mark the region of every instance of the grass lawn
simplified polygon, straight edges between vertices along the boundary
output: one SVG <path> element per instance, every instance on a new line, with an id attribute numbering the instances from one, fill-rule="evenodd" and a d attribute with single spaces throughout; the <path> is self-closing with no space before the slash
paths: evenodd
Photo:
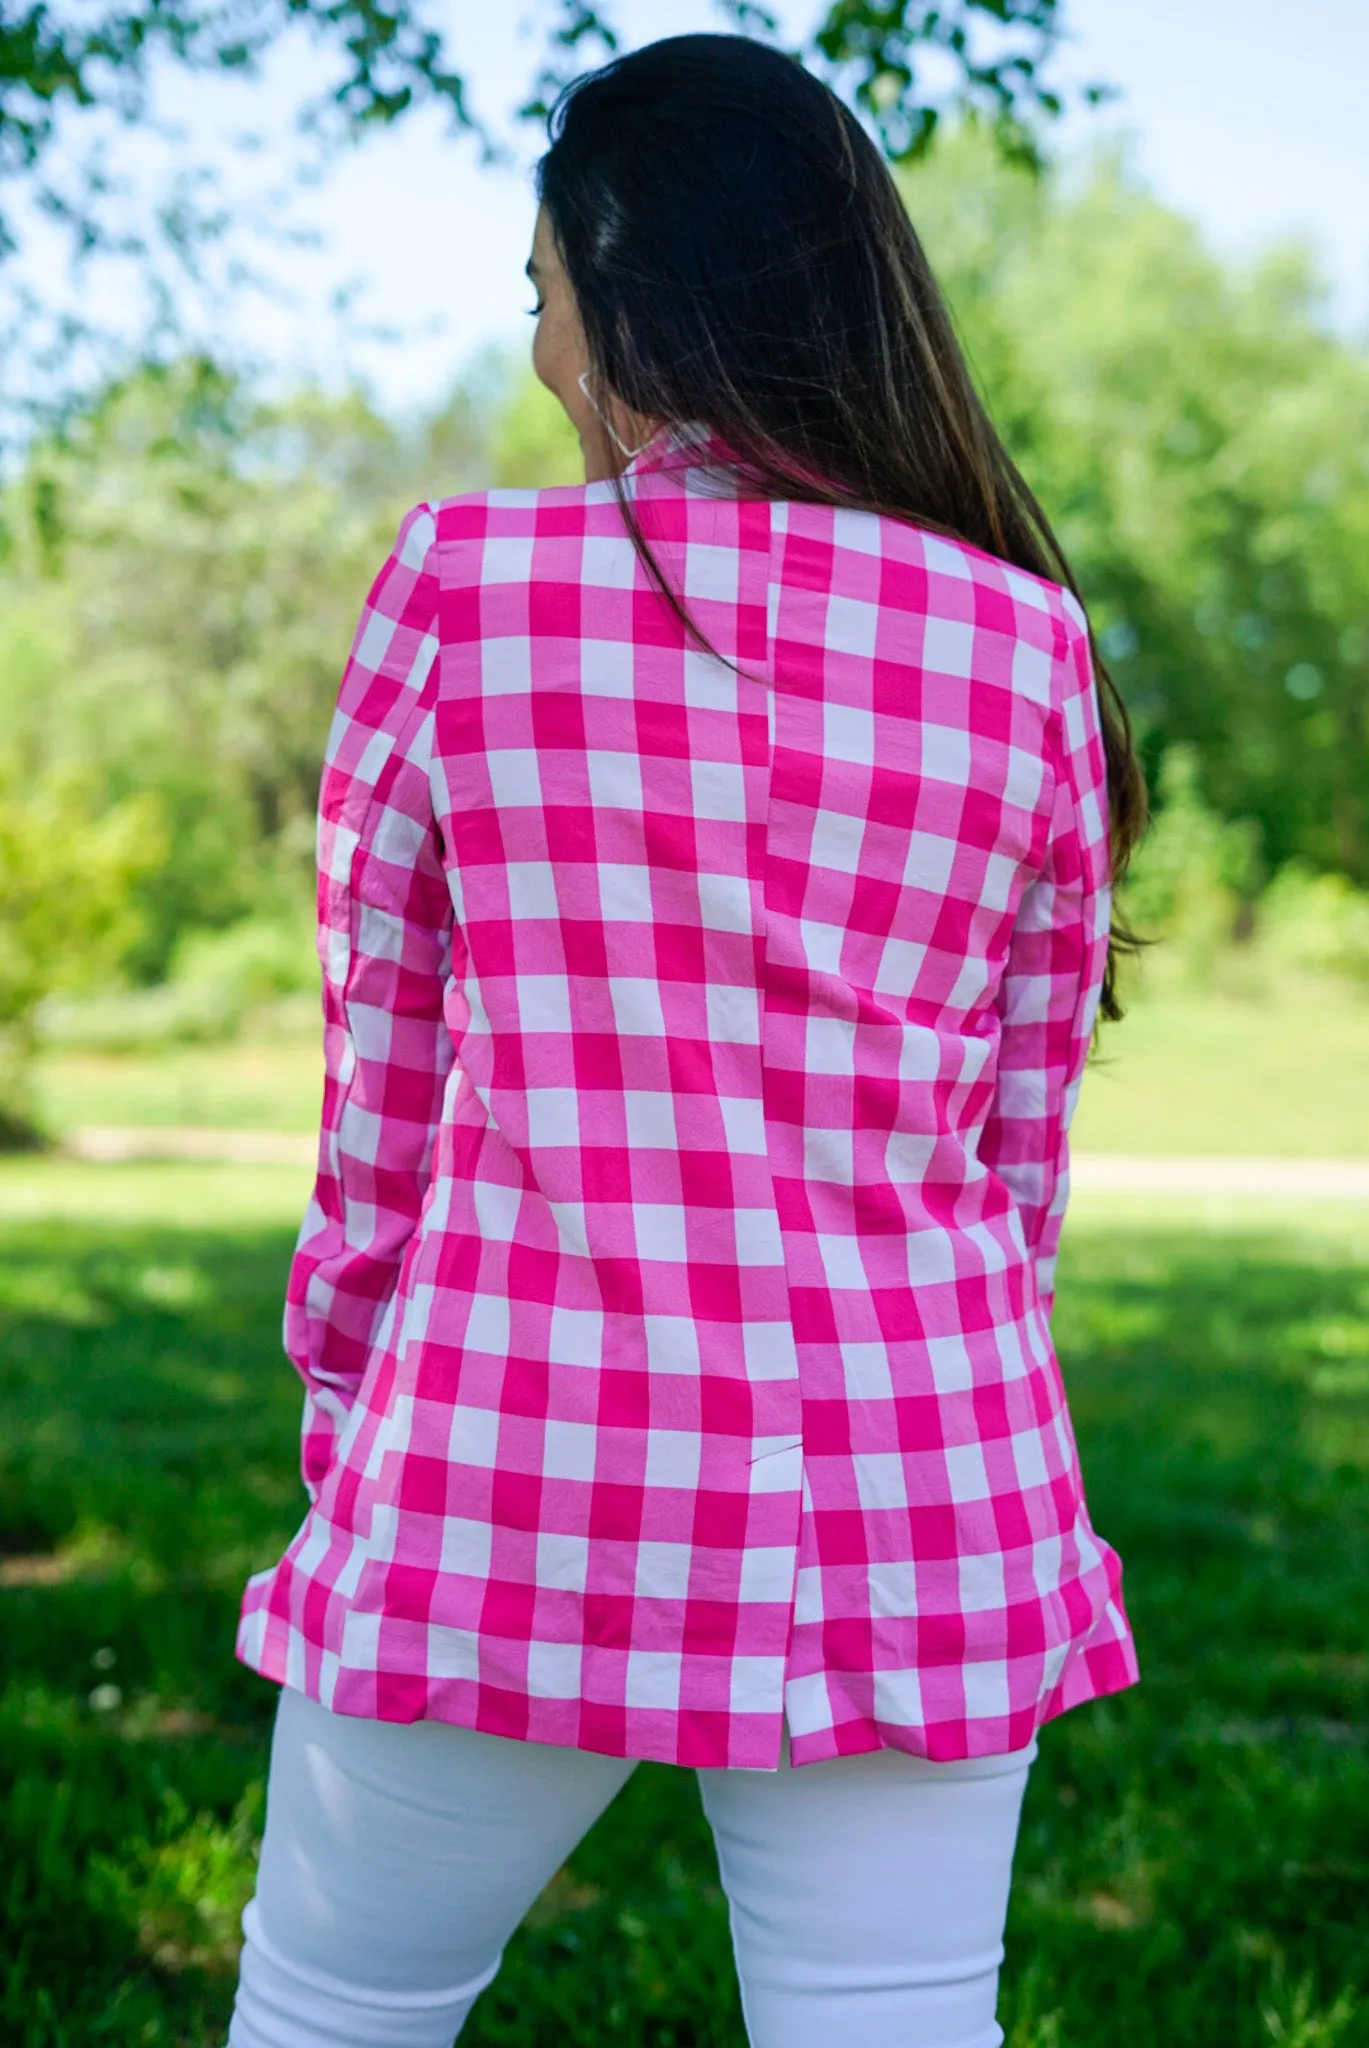
<path id="1" fill-rule="evenodd" d="M 1135 1001 L 1120 1025 L 1104 1029 L 1098 1054 L 1085 1077 L 1073 1129 L 1074 1142 L 1083 1152 L 1347 1158 L 1369 1158 L 1369 997 L 1330 984 L 1301 998 L 1169 992 Z"/>
<path id="2" fill-rule="evenodd" d="M 57 1132 L 76 1125 L 192 1125 L 306 1132 L 317 1129 L 322 1093 L 321 1028 L 257 1043 L 170 1046 L 155 1053 L 69 1053 L 49 1055 L 39 1062 L 37 1074 L 38 1107 L 45 1124 Z"/>
<path id="3" fill-rule="evenodd" d="M 1294 1000 L 1286 994 L 1189 993 L 1171 987 L 1135 1001 L 1122 1025 L 1104 1031 L 1100 1055 L 1086 1074 L 1075 1125 L 1075 1142 L 1082 1151 L 1369 1158 L 1369 996 L 1329 983 Z M 316 1127 L 321 1087 L 319 1037 L 312 1026 L 259 1043 L 171 1047 L 152 1055 L 52 1054 L 41 1062 L 37 1078 L 41 1113 L 55 1131 L 75 1125 L 216 1125 L 306 1132 Z"/>
<path id="4" fill-rule="evenodd" d="M 1178 1209 L 1099 1199 L 1075 1209 L 1062 1274 L 1057 1327 L 1096 1525 L 1122 1551 L 1145 1682 L 1122 1696 L 1073 1711 L 1045 1729 L 1024 1812 L 1000 2013 L 1014 2048 L 1369 2048 L 1369 1304 L 1369 1216 L 1321 1205 L 1304 1220 L 1255 1205 Z M 162 1165 L 103 1169 L 39 1162 L 0 1169 L 0 2038 L 11 2048 L 211 2048 L 222 2040 L 257 1832 L 273 1690 L 233 1663 L 230 1646 L 241 1580 L 278 1551 L 298 1520 L 295 1384 L 277 1349 L 281 1289 L 305 1175 Z M 645 1766 L 541 1901 L 462 2040 L 479 2048 L 741 2048 L 724 1911 L 691 1777 Z"/>

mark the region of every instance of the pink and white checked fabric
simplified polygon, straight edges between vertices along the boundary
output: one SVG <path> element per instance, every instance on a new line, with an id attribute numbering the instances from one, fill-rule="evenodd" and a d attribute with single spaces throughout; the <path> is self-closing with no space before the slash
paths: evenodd
<path id="1" fill-rule="evenodd" d="M 697 651 L 649 587 L 607 485 L 470 495 L 411 512 L 363 614 L 326 754 L 319 824 L 326 1075 L 320 1166 L 290 1278 L 286 1345 L 305 1382 L 306 1521 L 279 1564 L 248 1583 L 238 1648 L 246 1663 L 344 1713 L 398 1720 L 432 1717 L 522 1738 L 702 1766 L 775 1767 L 786 1717 L 797 1763 L 887 1745 L 942 1759 L 1025 1747 L 1040 1722 L 1138 1676 L 1116 1554 L 1093 1532 L 1047 1317 L 1066 1183 L 1066 1131 L 1096 1010 L 1109 916 L 1104 762 L 1083 616 L 1062 590 L 973 550 L 889 518 L 729 496 L 711 445 L 667 435 L 633 465 L 631 490 L 659 556 L 722 660 Z"/>

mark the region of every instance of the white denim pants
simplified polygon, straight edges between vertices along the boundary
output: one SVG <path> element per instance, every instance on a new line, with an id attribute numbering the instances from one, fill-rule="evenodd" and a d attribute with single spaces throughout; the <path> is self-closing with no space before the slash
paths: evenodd
<path id="1" fill-rule="evenodd" d="M 276 1721 L 257 1894 L 244 1913 L 246 1943 L 228 2048 L 449 2048 L 527 1908 L 632 1773 L 633 1761 L 508 1740 L 433 1722 L 400 1725 L 334 1715 L 295 1691 L 283 1691 Z M 1000 2048 L 994 2009 L 1013 1854 L 1033 1744 L 1010 1755 L 939 1764 L 889 1751 L 766 1772 L 702 1769 L 698 1775 L 728 1900 L 746 2024 L 754 2048 Z"/>

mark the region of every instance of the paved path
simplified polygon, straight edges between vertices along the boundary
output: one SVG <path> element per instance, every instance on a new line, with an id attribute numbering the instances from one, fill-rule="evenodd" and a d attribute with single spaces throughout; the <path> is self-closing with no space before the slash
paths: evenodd
<path id="1" fill-rule="evenodd" d="M 1072 1187 L 1079 1192 L 1158 1194 L 1172 1193 L 1369 1201 L 1369 1160 L 1336 1160 L 1100 1154 L 1078 1153 L 1072 1161 Z M 69 1156 L 102 1164 L 141 1160 L 178 1160 L 243 1165 L 312 1166 L 318 1143 L 312 1134 L 201 1127 L 124 1127 L 88 1126 L 69 1131 L 64 1148 Z"/>

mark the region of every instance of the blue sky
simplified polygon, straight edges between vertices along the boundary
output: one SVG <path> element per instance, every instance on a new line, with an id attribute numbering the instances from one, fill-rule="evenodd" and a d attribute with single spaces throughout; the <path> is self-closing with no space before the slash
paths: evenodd
<path id="1" fill-rule="evenodd" d="M 538 138 L 505 118 L 525 92 L 535 54 L 517 5 L 503 9 L 445 0 L 455 55 L 468 70 L 479 106 L 512 139 L 521 159 L 513 169 L 484 168 L 471 141 L 450 138 L 437 117 L 422 115 L 340 157 L 316 188 L 294 192 L 284 210 L 267 200 L 269 215 L 312 227 L 319 245 L 285 252 L 240 234 L 233 246 L 267 278 L 269 291 L 241 287 L 201 317 L 215 338 L 275 366 L 282 375 L 362 376 L 388 406 L 427 403 L 484 344 L 526 345 L 524 261 L 533 213 L 529 169 Z M 1159 0 L 1065 0 L 1073 37 L 1059 69 L 1065 79 L 1107 78 L 1122 96 L 1101 113 L 1076 112 L 1059 132 L 1065 146 L 1125 130 L 1140 168 L 1161 198 L 1197 219 L 1215 246 L 1240 256 L 1291 234 L 1313 241 L 1334 288 L 1334 316 L 1350 332 L 1369 330 L 1369 126 L 1363 112 L 1363 82 L 1369 75 L 1369 3 L 1361 0 Z M 163 96 L 163 110 L 182 124 L 184 157 L 218 163 L 238 204 L 268 191 L 293 153 L 291 109 L 324 79 L 316 54 L 300 41 L 283 51 L 260 84 L 175 81 Z M 709 0 L 617 0 L 628 43 L 721 23 Z M 109 272 L 82 285 L 84 304 L 106 320 L 137 324 L 138 289 L 128 273 Z M 167 148 L 119 138 L 120 167 L 150 180 L 166 170 Z M 51 295 L 60 289 L 58 250 L 38 241 L 28 261 Z M 800 33 L 823 9 L 780 0 L 786 26 Z M 251 125 L 263 139 L 255 155 L 234 153 L 226 137 Z M 352 310 L 340 315 L 333 301 L 352 287 Z M 367 332 L 378 324 L 393 330 L 388 342 Z"/>

